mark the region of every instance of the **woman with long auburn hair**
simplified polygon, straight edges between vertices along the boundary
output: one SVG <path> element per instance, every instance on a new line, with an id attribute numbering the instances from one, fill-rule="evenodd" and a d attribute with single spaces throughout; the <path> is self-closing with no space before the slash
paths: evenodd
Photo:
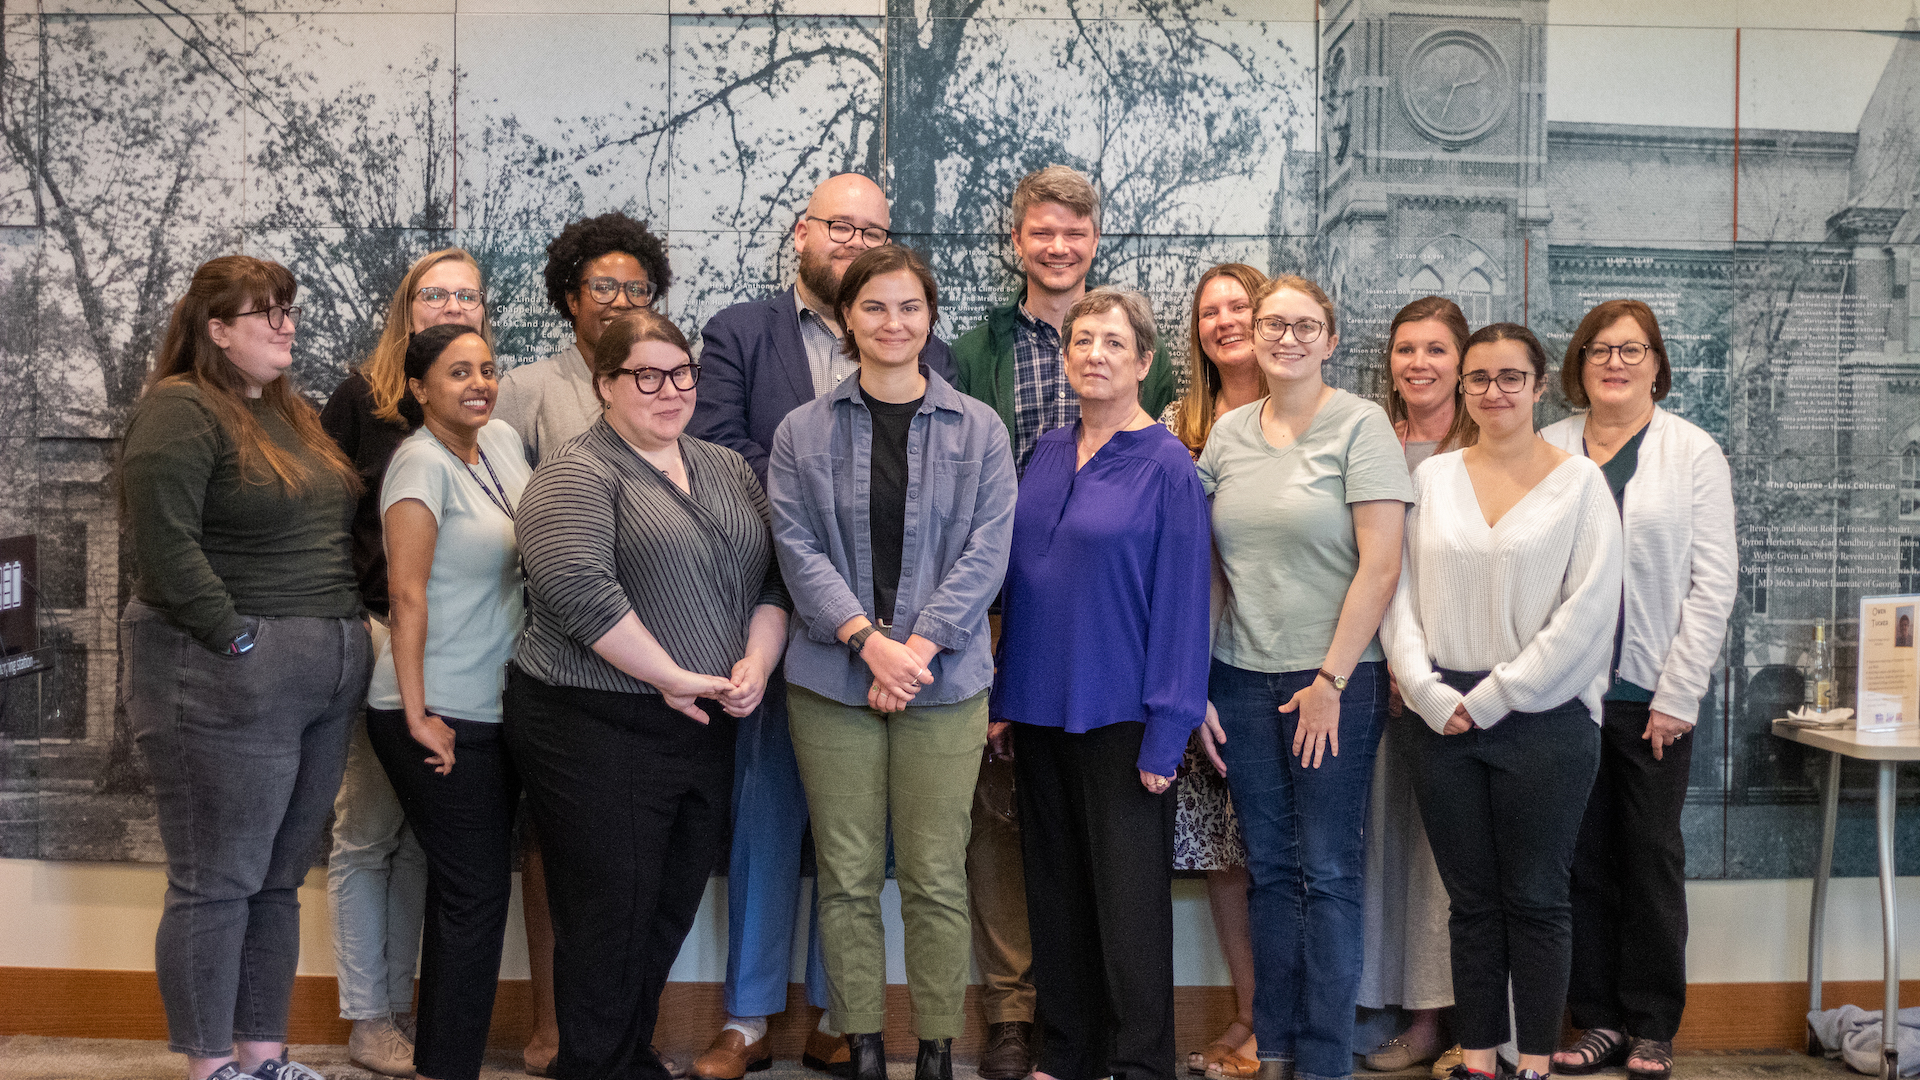
<path id="1" fill-rule="evenodd" d="M 287 377 L 298 319 L 295 282 L 284 266 L 244 256 L 226 256 L 200 266 L 179 303 L 123 444 L 121 499 L 135 567 L 134 593 L 121 621 L 122 689 L 131 725 L 152 777 L 170 881 L 155 950 L 172 1049 L 189 1057 L 189 1080 L 296 1080 L 316 1075 L 284 1059 L 290 995 L 299 952 L 299 888 L 342 777 L 352 716 L 364 697 L 372 657 L 349 552 L 347 527 L 360 481 Z"/>

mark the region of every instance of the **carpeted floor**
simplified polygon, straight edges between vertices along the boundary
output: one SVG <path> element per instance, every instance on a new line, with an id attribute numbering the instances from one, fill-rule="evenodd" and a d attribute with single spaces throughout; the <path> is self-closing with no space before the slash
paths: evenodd
<path id="1" fill-rule="evenodd" d="M 184 1076 L 183 1059 L 168 1052 L 162 1042 L 74 1039 L 21 1035 L 0 1039 L 0 1080 L 179 1080 Z M 1757 1053 L 1708 1053 L 1680 1055 L 1675 1067 L 1677 1080 L 1840 1080 L 1852 1076 L 1841 1062 L 1773 1052 Z M 377 1076 L 349 1064 L 345 1046 L 293 1046 L 293 1057 L 331 1080 L 381 1080 Z M 496 1051 L 481 1072 L 482 1080 L 516 1080 L 524 1076 L 516 1055 Z M 753 1074 L 752 1080 L 819 1080 L 796 1062 L 781 1062 L 765 1072 Z M 1425 1067 L 1400 1073 L 1358 1073 L 1370 1080 L 1426 1080 Z M 891 1062 L 889 1080 L 912 1080 L 912 1062 Z M 977 1080 L 970 1063 L 956 1062 L 956 1080 Z M 1597 1074 L 1602 1077 L 1624 1077 L 1623 1069 Z"/>

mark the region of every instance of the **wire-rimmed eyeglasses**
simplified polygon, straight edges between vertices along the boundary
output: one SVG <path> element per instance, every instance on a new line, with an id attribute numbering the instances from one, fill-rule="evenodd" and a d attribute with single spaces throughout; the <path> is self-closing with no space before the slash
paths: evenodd
<path id="1" fill-rule="evenodd" d="M 1255 328 L 1262 339 L 1268 341 L 1281 341 L 1290 327 L 1294 339 L 1297 343 L 1306 344 L 1316 340 L 1325 328 L 1325 323 L 1311 318 L 1304 318 L 1290 322 L 1277 316 L 1255 319 Z"/>
<path id="2" fill-rule="evenodd" d="M 463 289 L 451 290 L 439 287 L 426 287 L 418 290 L 416 294 L 418 300 L 430 309 L 435 310 L 443 309 L 450 301 L 457 303 L 461 309 L 470 311 L 485 304 L 484 291 L 477 289 Z"/>

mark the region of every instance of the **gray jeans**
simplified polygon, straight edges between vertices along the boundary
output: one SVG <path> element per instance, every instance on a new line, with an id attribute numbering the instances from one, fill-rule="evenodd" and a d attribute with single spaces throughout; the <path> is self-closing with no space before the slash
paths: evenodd
<path id="1" fill-rule="evenodd" d="M 168 1021 L 170 1049 L 196 1058 L 225 1056 L 236 1041 L 283 1041 L 300 946 L 298 888 L 312 865 L 329 808 L 342 779 L 351 719 L 363 700 L 372 664 L 368 633 L 360 619 L 248 617 L 257 645 L 243 656 L 221 656 L 201 646 L 156 608 L 134 599 L 121 616 L 122 696 L 153 781 L 170 882 L 156 943 L 156 967 Z"/>

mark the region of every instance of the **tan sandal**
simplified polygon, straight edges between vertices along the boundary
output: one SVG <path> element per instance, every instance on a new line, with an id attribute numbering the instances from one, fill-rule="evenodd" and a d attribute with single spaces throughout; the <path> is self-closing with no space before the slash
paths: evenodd
<path id="1" fill-rule="evenodd" d="M 1190 1074 L 1197 1076 L 1204 1076 L 1212 1063 L 1226 1056 L 1236 1054 L 1241 1046 L 1253 1038 L 1251 1026 L 1237 1019 L 1229 1025 L 1220 1038 L 1213 1041 L 1204 1050 L 1188 1052 L 1187 1067 Z M 1244 1029 L 1246 1034 L 1239 1043 L 1230 1042 L 1225 1036 L 1232 1034 L 1236 1028 Z"/>
<path id="2" fill-rule="evenodd" d="M 1239 1054 L 1237 1050 L 1232 1050 L 1224 1056 L 1209 1062 L 1206 1077 L 1210 1080 L 1254 1080 L 1260 1070 L 1261 1062 L 1257 1059 Z"/>

